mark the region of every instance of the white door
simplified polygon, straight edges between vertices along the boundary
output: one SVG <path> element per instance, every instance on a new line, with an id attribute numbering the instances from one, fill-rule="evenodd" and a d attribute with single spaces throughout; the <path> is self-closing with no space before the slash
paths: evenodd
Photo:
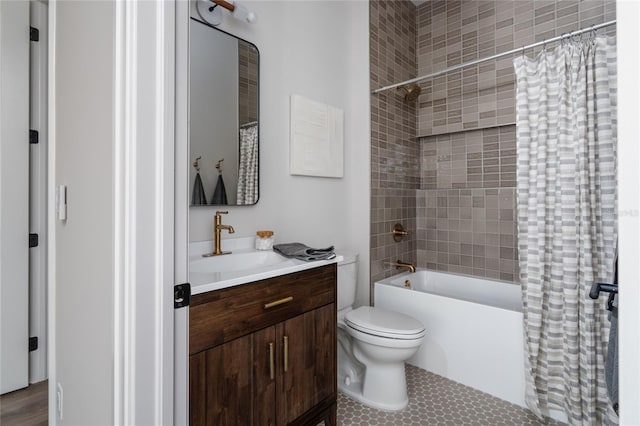
<path id="1" fill-rule="evenodd" d="M 0 1 L 0 230 L 0 394 L 28 386 L 28 296 L 28 278 L 29 160 L 29 3 L 21 1 Z"/>

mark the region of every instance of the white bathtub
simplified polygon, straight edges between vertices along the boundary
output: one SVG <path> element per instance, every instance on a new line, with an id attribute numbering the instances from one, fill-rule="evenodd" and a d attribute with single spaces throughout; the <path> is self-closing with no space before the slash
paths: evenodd
<path id="1" fill-rule="evenodd" d="M 424 344 L 415 356 L 407 361 L 411 364 L 524 407 L 524 392 L 525 386 L 523 336 L 520 287 L 515 284 L 418 269 L 416 273 L 403 273 L 375 283 L 375 306 L 407 314 L 419 320 L 425 325 L 427 332 Z M 404 288 L 406 279 L 411 281 L 411 289 Z"/>

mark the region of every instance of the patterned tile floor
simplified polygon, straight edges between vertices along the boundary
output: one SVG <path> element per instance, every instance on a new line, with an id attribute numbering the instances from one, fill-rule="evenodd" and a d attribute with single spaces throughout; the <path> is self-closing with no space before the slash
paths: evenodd
<path id="1" fill-rule="evenodd" d="M 470 425 L 506 425 L 562 425 L 551 420 L 546 423 L 540 421 L 528 410 L 485 393 L 408 364 L 406 370 L 409 399 L 409 406 L 400 412 L 390 413 L 369 408 L 339 393 L 338 399 L 337 420 L 338 426 L 389 426 L 396 425 L 400 426 L 447 425 L 455 426 Z"/>

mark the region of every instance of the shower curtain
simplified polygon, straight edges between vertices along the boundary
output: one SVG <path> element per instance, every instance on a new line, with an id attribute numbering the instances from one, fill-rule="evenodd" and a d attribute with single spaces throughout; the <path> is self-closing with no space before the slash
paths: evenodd
<path id="1" fill-rule="evenodd" d="M 566 413 L 571 424 L 604 424 L 617 422 L 608 402 L 604 371 L 609 325 L 604 300 L 591 300 L 588 295 L 593 282 L 612 283 L 617 242 L 616 127 L 616 55 L 615 38 L 593 37 L 584 41 L 570 40 L 552 50 L 544 51 L 534 59 L 521 56 L 514 59 L 517 82 L 517 212 L 519 261 L 523 301 L 527 406 L 539 416 L 548 415 L 548 409 L 558 409 Z"/>
<path id="2" fill-rule="evenodd" d="M 253 122 L 240 127 L 240 148 L 239 171 L 237 191 L 237 204 L 241 205 L 252 204 L 256 203 L 258 199 L 258 122 Z"/>

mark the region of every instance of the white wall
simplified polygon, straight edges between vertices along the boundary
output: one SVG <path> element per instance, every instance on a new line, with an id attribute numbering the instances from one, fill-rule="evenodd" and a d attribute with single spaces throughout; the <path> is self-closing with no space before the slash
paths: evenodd
<path id="1" fill-rule="evenodd" d="M 29 24 L 29 5 L 25 2 L 5 1 L 0 4 L 0 205 L 0 343 L 2 349 L 0 356 L 0 394 L 28 386 L 28 311 L 29 289 L 28 285 L 29 259 L 28 237 L 29 201 L 29 146 L 28 142 L 29 96 L 29 38 L 27 28 Z"/>
<path id="2" fill-rule="evenodd" d="M 114 155 L 113 150 L 114 128 L 114 95 L 115 5 L 105 1 L 82 2 L 72 1 L 55 2 L 50 22 L 55 50 L 52 55 L 54 115 L 50 117 L 53 127 L 51 147 L 54 151 L 54 184 L 68 186 L 68 218 L 66 222 L 55 221 L 54 236 L 55 246 L 51 265 L 55 274 L 52 294 L 54 305 L 55 338 L 51 389 L 55 398 L 55 382 L 63 385 L 64 399 L 63 418 L 56 424 L 113 424 L 114 388 L 114 233 Z M 49 411 L 55 416 L 55 402 Z"/>
<path id="3" fill-rule="evenodd" d="M 638 136 L 640 132 L 640 85 L 638 81 L 638 70 L 640 66 L 640 53 L 638 47 L 640 43 L 640 3 L 628 0 L 617 0 L 618 59 L 619 115 L 618 137 L 619 231 L 619 271 L 620 293 L 619 316 L 619 381 L 620 425 L 640 425 L 640 366 L 638 362 L 640 358 L 640 288 L 638 284 L 640 276 L 640 203 L 640 173 L 638 167 L 640 160 L 640 150 L 638 146 Z"/>
<path id="4" fill-rule="evenodd" d="M 256 206 L 229 207 L 229 215 L 224 217 L 224 223 L 233 225 L 236 231 L 233 237 L 252 236 L 258 229 L 273 229 L 278 242 L 296 241 L 320 247 L 333 244 L 340 250 L 360 253 L 359 279 L 357 299 L 358 304 L 368 304 L 369 294 L 370 139 L 369 60 L 369 7 L 366 1 L 250 1 L 242 3 L 258 15 L 257 23 L 249 24 L 234 20 L 227 11 L 219 28 L 255 44 L 260 52 L 260 199 Z M 289 176 L 289 103 L 291 94 L 298 94 L 343 109 L 345 113 L 345 172 L 343 179 Z M 211 240 L 214 207 L 193 209 L 190 213 L 190 241 Z"/>

